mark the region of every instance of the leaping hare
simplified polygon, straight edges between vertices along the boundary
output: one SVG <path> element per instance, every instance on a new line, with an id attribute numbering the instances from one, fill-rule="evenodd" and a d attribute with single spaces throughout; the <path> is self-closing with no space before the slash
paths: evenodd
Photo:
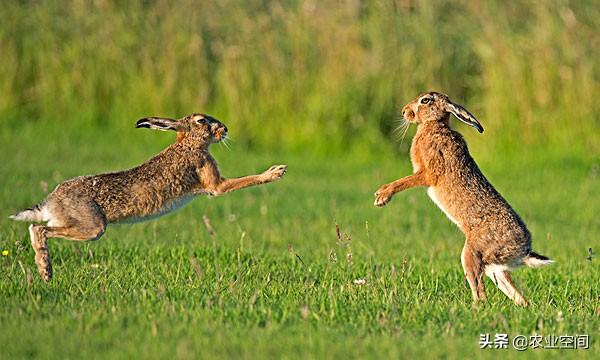
<path id="1" fill-rule="evenodd" d="M 47 242 L 47 238 L 64 238 L 74 240 L 96 240 L 102 236 L 108 223 L 123 222 L 131 223 L 150 219 L 166 214 L 183 206 L 195 196 L 203 194 L 215 196 L 247 187 L 279 180 L 286 172 L 286 165 L 273 166 L 261 174 L 231 179 L 223 178 L 220 174 L 215 160 L 209 153 L 209 146 L 222 140 L 227 134 L 227 127 L 216 119 L 204 114 L 193 114 L 178 120 L 152 117 L 139 120 L 135 126 L 161 130 L 173 130 L 177 132 L 177 141 L 155 156 L 139 166 L 125 171 L 73 178 L 58 185 L 44 201 L 12 216 L 13 220 L 40 222 L 47 222 L 47 225 L 30 225 L 29 230 L 37 267 L 43 280 L 47 282 L 52 278 L 52 267 Z"/>
<path id="2" fill-rule="evenodd" d="M 523 221 L 507 202 L 486 179 L 471 156 L 463 137 L 457 132 L 451 129 L 449 124 L 450 114 L 454 115 L 460 120 L 482 132 L 483 128 L 476 118 L 463 107 L 450 101 L 447 95 L 435 92 L 429 92 L 420 95 L 402 108 L 402 115 L 407 122 L 417 124 L 417 131 L 412 142 L 410 153 L 414 174 L 382 186 L 377 190 L 375 204 L 380 207 L 386 205 L 395 193 L 417 186 L 426 186 L 429 197 L 462 231 L 467 237 L 461 256 L 461 262 L 475 302 L 485 299 L 484 286 L 482 277 L 484 272 L 496 284 L 501 291 L 518 305 L 527 306 L 528 302 L 514 284 L 509 271 L 520 265 L 536 267 L 552 263 L 550 259 L 532 251 L 530 234 Z"/>

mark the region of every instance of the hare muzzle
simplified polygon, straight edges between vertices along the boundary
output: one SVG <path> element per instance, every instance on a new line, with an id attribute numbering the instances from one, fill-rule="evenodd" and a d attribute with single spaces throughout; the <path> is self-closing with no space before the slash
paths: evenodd
<path id="1" fill-rule="evenodd" d="M 410 108 L 411 107 L 405 106 L 402 111 L 403 118 L 407 121 L 413 121 L 415 116 L 415 112 Z"/>
<path id="2" fill-rule="evenodd" d="M 220 125 L 213 125 L 212 127 L 212 131 L 216 140 L 220 141 L 221 140 L 227 136 L 228 130 L 226 126 L 222 125 L 218 124 Z"/>

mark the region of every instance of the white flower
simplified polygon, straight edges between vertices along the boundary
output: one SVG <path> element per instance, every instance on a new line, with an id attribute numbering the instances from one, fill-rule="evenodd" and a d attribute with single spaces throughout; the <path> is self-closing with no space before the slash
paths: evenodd
<path id="1" fill-rule="evenodd" d="M 366 284 L 366 280 L 361 278 L 362 279 L 356 279 L 352 282 L 356 285 L 362 285 Z"/>

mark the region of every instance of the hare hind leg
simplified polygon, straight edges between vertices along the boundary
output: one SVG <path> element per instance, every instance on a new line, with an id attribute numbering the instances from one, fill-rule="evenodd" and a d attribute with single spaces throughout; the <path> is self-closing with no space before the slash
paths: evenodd
<path id="1" fill-rule="evenodd" d="M 59 217 L 53 217 L 48 224 L 59 226 L 30 225 L 29 230 L 31 239 L 31 243 L 35 253 L 35 261 L 40 275 L 45 282 L 49 282 L 53 274 L 51 260 L 47 242 L 48 238 L 62 238 L 82 241 L 95 240 L 101 237 L 106 227 L 106 221 L 104 216 L 94 203 L 94 206 L 83 206 L 67 214 L 61 213 Z M 71 216 L 63 216 L 66 215 L 74 215 L 77 217 Z"/>
<path id="2" fill-rule="evenodd" d="M 35 262 L 40 275 L 45 282 L 49 282 L 52 277 L 52 267 L 47 241 L 45 226 L 33 224 L 29 226 L 29 230 L 32 248 L 34 249 L 35 255 Z"/>
<path id="3" fill-rule="evenodd" d="M 32 224 L 29 228 L 32 246 L 35 252 L 35 261 L 40 275 L 45 282 L 49 282 L 53 275 L 51 260 L 48 248 L 47 238 L 63 238 L 73 240 L 94 240 L 100 237 L 104 233 L 105 226 L 88 228 L 68 227 L 54 227 Z"/>
<path id="4" fill-rule="evenodd" d="M 467 242 L 464 247 L 461 254 L 461 261 L 465 275 L 471 289 L 473 300 L 475 302 L 485 300 L 486 296 L 485 296 L 483 280 L 483 270 L 484 268 L 481 256 L 477 254 Z"/>
<path id="5" fill-rule="evenodd" d="M 517 305 L 527 307 L 529 304 L 523 295 L 515 285 L 510 274 L 508 267 L 503 265 L 488 265 L 485 269 L 486 274 L 497 286 L 501 291 Z"/>

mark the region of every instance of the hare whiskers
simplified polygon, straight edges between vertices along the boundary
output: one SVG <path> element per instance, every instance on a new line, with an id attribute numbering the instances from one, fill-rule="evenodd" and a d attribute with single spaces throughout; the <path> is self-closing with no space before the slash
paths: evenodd
<path id="1" fill-rule="evenodd" d="M 403 126 L 402 135 L 401 133 L 400 139 L 401 143 L 404 141 L 405 137 L 410 126 L 410 123 L 403 118 L 402 120 L 404 125 Z"/>
<path id="2" fill-rule="evenodd" d="M 222 139 L 221 144 L 225 147 L 230 151 L 231 151 L 231 148 L 230 143 L 232 142 L 231 138 L 227 135 L 225 135 Z"/>
<path id="3" fill-rule="evenodd" d="M 410 126 L 410 123 L 402 116 L 400 116 L 395 120 L 399 125 L 394 128 L 392 132 L 395 136 L 400 142 L 402 144 L 406 135 L 407 132 Z"/>

